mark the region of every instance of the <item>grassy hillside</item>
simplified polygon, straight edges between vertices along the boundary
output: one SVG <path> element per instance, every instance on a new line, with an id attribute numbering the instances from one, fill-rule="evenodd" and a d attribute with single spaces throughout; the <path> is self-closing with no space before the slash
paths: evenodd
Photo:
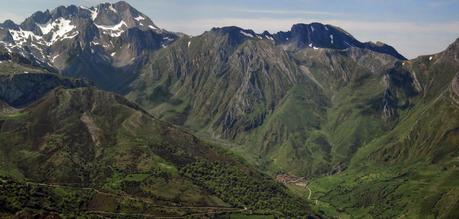
<path id="1" fill-rule="evenodd" d="M 411 103 L 411 107 L 399 111 L 399 121 L 395 127 L 361 147 L 352 158 L 349 168 L 345 171 L 336 175 L 314 179 L 310 185 L 313 192 L 312 200 L 317 200 L 315 207 L 318 211 L 322 211 L 327 215 L 343 217 L 383 217 L 454 218 L 459 217 L 459 191 L 457 187 L 459 178 L 458 159 L 459 131 L 459 106 L 457 102 L 457 80 L 459 67 L 454 58 L 457 53 L 457 42 L 441 53 L 404 62 L 397 71 L 405 71 L 416 76 L 413 82 L 422 95 L 418 95 L 408 99 Z"/>
<path id="2" fill-rule="evenodd" d="M 168 124 L 155 119 L 136 105 L 119 96 L 90 88 L 66 89 L 60 88 L 52 91 L 43 98 L 23 110 L 0 116 L 0 173 L 7 182 L 12 181 L 10 191 L 0 196 L 0 202 L 4 206 L 2 214 L 13 214 L 22 209 L 33 211 L 40 209 L 49 209 L 54 212 L 65 215 L 111 214 L 120 215 L 165 215 L 178 216 L 211 211 L 215 214 L 235 211 L 242 212 L 250 210 L 279 215 L 304 215 L 310 213 L 304 200 L 291 195 L 285 187 L 272 181 L 271 178 L 258 172 L 229 153 L 216 147 L 201 141 L 189 134 Z M 201 163 L 212 163 L 214 172 L 196 169 Z M 237 180 L 231 187 L 234 191 L 221 190 L 229 180 Z M 78 208 L 72 208 L 61 201 L 78 202 Z M 269 190 L 269 200 L 258 191 Z M 52 198 L 46 202 L 39 203 L 40 197 L 48 197 Z M 75 197 L 75 193 L 84 192 L 85 196 Z M 200 178 L 194 175 L 195 171 L 200 171 Z M 36 194 L 34 188 L 39 190 L 38 197 L 30 194 Z M 223 175 L 214 173 L 231 171 Z M 228 166 L 235 168 L 230 170 Z"/>
<path id="3" fill-rule="evenodd" d="M 388 133 L 366 145 L 353 157 L 351 166 L 344 172 L 337 175 L 315 179 L 310 186 L 314 193 L 313 198 L 319 200 L 318 209 L 327 209 L 332 206 L 338 212 L 329 212 L 330 215 L 393 217 L 402 215 L 431 218 L 458 218 L 459 195 L 457 185 L 459 178 L 458 159 L 458 134 L 459 120 L 450 118 L 459 118 L 459 109 L 457 105 L 452 105 L 447 95 L 442 95 L 431 105 L 414 109 L 401 124 Z"/>
<path id="4" fill-rule="evenodd" d="M 151 56 L 150 61 L 142 71 L 139 79 L 131 85 L 131 91 L 127 97 L 143 106 L 150 112 L 162 119 L 187 128 L 193 132 L 212 140 L 222 141 L 254 164 L 271 173 L 285 172 L 306 176 L 315 176 L 344 169 L 350 158 L 361 145 L 388 129 L 389 125 L 382 118 L 384 93 L 388 86 L 384 83 L 385 71 L 396 62 L 396 58 L 361 49 L 337 50 L 322 49 L 318 50 L 306 49 L 293 53 L 286 52 L 268 40 L 246 39 L 234 42 L 231 34 L 211 31 L 197 37 L 180 39 L 177 43 Z"/>
<path id="5" fill-rule="evenodd" d="M 392 57 L 360 49 L 335 50 L 319 49 L 305 49 L 291 53 L 276 53 L 270 44 L 263 40 L 252 39 L 228 46 L 225 36 L 208 33 L 202 36 L 190 39 L 183 39 L 173 46 L 156 54 L 155 61 L 142 75 L 142 79 L 128 96 L 146 107 L 161 118 L 183 126 L 200 135 L 215 142 L 221 142 L 271 175 L 283 173 L 308 177 L 311 181 L 306 189 L 293 190 L 304 196 L 311 188 L 311 202 L 317 210 L 331 216 L 366 217 L 431 217 L 454 218 L 457 213 L 457 189 L 454 183 L 457 178 L 457 127 L 458 86 L 451 83 L 459 71 L 457 56 L 457 42 L 441 53 L 408 61 L 397 60 Z M 259 50 L 271 56 L 258 55 Z M 238 78 L 249 79 L 246 83 Z M 188 47 L 187 40 L 192 46 Z"/>

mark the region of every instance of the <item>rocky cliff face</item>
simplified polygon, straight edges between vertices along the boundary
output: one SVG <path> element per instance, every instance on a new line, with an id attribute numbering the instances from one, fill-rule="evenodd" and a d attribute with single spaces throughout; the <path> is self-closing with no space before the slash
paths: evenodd
<path id="1" fill-rule="evenodd" d="M 453 94 L 454 94 L 458 96 L 459 96 L 459 74 L 458 72 L 452 82 L 451 87 Z"/>

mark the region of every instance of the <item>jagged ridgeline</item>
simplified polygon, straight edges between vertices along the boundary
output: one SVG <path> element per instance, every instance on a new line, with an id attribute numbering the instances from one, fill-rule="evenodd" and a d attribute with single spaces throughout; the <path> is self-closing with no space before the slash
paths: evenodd
<path id="1" fill-rule="evenodd" d="M 135 76 L 136 67 L 141 63 L 143 53 L 156 50 L 166 46 L 175 41 L 180 35 L 159 28 L 146 16 L 125 2 L 119 2 L 114 4 L 106 3 L 90 8 L 74 6 L 62 6 L 50 11 L 40 11 L 35 13 L 19 25 L 9 20 L 0 25 L 0 47 L 7 52 L 20 54 L 31 62 L 54 69 L 64 75 L 74 77 L 85 78 L 92 81 L 100 88 L 111 90 L 120 89 Z"/>
<path id="2" fill-rule="evenodd" d="M 68 216 L 148 217 L 153 215 L 202 217 L 258 214 L 276 216 L 303 216 L 316 214 L 331 217 L 391 218 L 396 217 L 459 218 L 458 170 L 459 142 L 459 52 L 457 40 L 443 52 L 408 60 L 389 45 L 379 42 L 361 42 L 339 27 L 317 23 L 293 25 L 289 31 L 259 33 L 234 26 L 215 28 L 193 37 L 159 28 L 151 19 L 125 2 L 99 4 L 93 7 L 62 6 L 53 10 L 35 13 L 20 24 L 9 21 L 0 24 L 0 140 L 2 186 L 7 191 L 0 201 L 6 215 L 33 215 L 40 209 Z M 273 181 L 276 175 L 283 182 L 286 186 Z"/>

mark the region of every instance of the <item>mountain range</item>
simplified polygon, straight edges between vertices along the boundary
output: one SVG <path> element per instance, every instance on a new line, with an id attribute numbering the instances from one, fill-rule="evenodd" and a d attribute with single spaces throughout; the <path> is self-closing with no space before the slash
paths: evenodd
<path id="1" fill-rule="evenodd" d="M 408 60 L 391 46 L 380 42 L 361 42 L 339 27 L 322 23 L 294 24 L 289 31 L 259 33 L 234 26 L 214 28 L 196 37 L 161 29 L 148 17 L 125 2 L 115 3 L 104 3 L 90 8 L 73 5 L 34 13 L 19 25 L 9 20 L 0 24 L 0 188 L 5 191 L 0 196 L 0 215 L 18 217 L 89 217 L 96 216 L 119 217 L 283 217 L 295 216 L 317 218 L 340 217 L 385 218 L 402 217 L 459 218 L 459 63 L 459 38 L 442 52 Z"/>

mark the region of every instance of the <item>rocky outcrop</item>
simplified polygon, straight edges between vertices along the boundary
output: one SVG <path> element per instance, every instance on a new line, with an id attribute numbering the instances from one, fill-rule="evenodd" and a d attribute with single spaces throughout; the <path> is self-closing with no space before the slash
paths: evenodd
<path id="1" fill-rule="evenodd" d="M 392 93 L 390 89 L 386 89 L 388 90 L 385 90 L 382 102 L 383 108 L 382 114 L 382 118 L 387 122 L 397 119 L 398 115 L 397 110 L 397 101 L 395 97 Z"/>
<path id="2" fill-rule="evenodd" d="M 453 102 L 459 107 L 459 71 L 454 78 L 453 78 L 450 89 L 451 91 L 451 95 L 450 95 Z"/>

